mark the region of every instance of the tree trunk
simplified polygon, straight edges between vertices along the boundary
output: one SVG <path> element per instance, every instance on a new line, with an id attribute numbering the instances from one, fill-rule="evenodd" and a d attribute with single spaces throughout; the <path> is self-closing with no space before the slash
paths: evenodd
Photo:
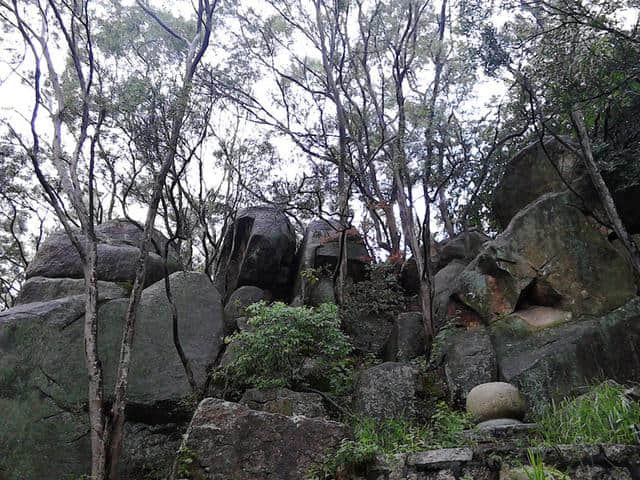
<path id="1" fill-rule="evenodd" d="M 571 118 L 579 138 L 581 146 L 583 160 L 587 169 L 592 182 L 597 192 L 602 205 L 613 227 L 616 234 L 620 239 L 630 255 L 633 267 L 635 271 L 636 280 L 640 282 L 640 251 L 625 227 L 619 215 L 610 191 L 603 178 L 596 162 L 594 158 L 590 140 L 589 139 L 584 121 L 584 116 L 578 105 L 574 105 L 571 112 Z"/>

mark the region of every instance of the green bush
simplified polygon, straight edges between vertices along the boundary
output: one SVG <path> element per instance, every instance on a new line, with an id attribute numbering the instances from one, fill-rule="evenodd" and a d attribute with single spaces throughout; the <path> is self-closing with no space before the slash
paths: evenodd
<path id="1" fill-rule="evenodd" d="M 227 367 L 224 374 L 228 380 L 238 388 L 258 387 L 256 388 L 296 387 L 303 383 L 303 365 L 306 359 L 313 359 L 319 363 L 314 370 L 323 371 L 329 383 L 336 388 L 347 383 L 344 377 L 350 375 L 347 358 L 352 349 L 349 339 L 341 332 L 337 309 L 334 304 L 323 304 L 316 308 L 306 307 L 294 307 L 278 302 L 268 306 L 263 301 L 247 307 L 249 330 L 234 334 L 227 340 L 234 343 L 234 358 Z"/>
<path id="2" fill-rule="evenodd" d="M 347 288 L 345 301 L 341 308 L 341 315 L 347 322 L 359 320 L 363 315 L 372 316 L 394 315 L 406 310 L 407 298 L 399 282 L 397 265 L 385 262 L 368 266 L 368 279 L 354 283 Z"/>
<path id="3" fill-rule="evenodd" d="M 558 405 L 553 404 L 542 413 L 537 420 L 543 444 L 551 445 L 562 444 L 590 444 L 603 443 L 634 444 L 639 441 L 637 428 L 640 423 L 640 404 L 624 395 L 624 387 L 610 382 L 605 382 L 595 387 L 588 393 L 574 399 L 566 399 Z"/>

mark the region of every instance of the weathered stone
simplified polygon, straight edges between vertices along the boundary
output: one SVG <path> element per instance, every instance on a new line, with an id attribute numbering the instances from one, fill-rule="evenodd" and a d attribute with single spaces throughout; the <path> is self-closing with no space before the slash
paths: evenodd
<path id="1" fill-rule="evenodd" d="M 465 269 L 466 264 L 459 260 L 453 260 L 447 265 L 438 271 L 434 276 L 434 299 L 433 303 L 435 320 L 434 325 L 435 330 L 438 331 L 445 324 L 447 319 L 455 316 L 455 306 L 451 298 L 456 289 L 458 276 Z"/>
<path id="2" fill-rule="evenodd" d="M 492 419 L 481 422 L 474 427 L 479 430 L 492 430 L 501 429 L 505 427 L 510 427 L 520 425 L 525 425 L 520 420 L 509 418 L 500 418 L 496 419 Z"/>
<path id="3" fill-rule="evenodd" d="M 0 447 L 8 463 L 9 472 L 20 472 L 32 480 L 56 478 L 87 473 L 90 454 L 86 409 L 87 393 L 87 379 L 83 338 L 84 296 L 78 295 L 45 302 L 24 304 L 0 313 L 0 407 L 4 413 L 0 418 Z M 135 422 L 163 423 L 182 420 L 189 412 L 183 409 L 191 391 L 173 343 L 171 319 L 164 291 L 164 280 L 143 291 L 136 327 L 129 383 L 127 418 Z M 206 377 L 206 370 L 214 361 L 222 341 L 222 310 L 219 294 L 205 275 L 196 273 L 174 273 L 171 278 L 172 291 L 178 311 L 181 344 L 191 364 L 196 381 L 202 386 Z M 116 363 L 119 352 L 127 300 L 114 300 L 104 304 L 99 313 L 99 350 L 105 374 L 105 390 L 107 394 L 113 391 Z M 147 446 L 135 442 L 130 446 L 147 451 Z"/>
<path id="4" fill-rule="evenodd" d="M 136 265 L 140 251 L 138 247 L 142 231 L 134 224 L 120 218 L 100 225 L 96 229 L 96 234 L 99 242 L 97 246 L 98 259 L 97 264 L 97 279 L 113 282 L 126 282 L 134 280 Z M 38 276 L 53 278 L 83 278 L 83 270 L 82 263 L 78 254 L 65 232 L 57 232 L 48 236 L 40 247 L 35 257 L 26 270 L 26 277 L 30 278 Z M 164 277 L 164 262 L 161 256 L 166 240 L 159 232 L 153 231 L 153 245 L 146 259 L 147 266 L 146 283 L 148 285 Z M 179 269 L 174 250 L 170 249 L 167 266 L 170 273 Z"/>
<path id="5" fill-rule="evenodd" d="M 297 392 L 282 388 L 269 390 L 251 389 L 246 391 L 240 401 L 240 403 L 246 405 L 252 409 L 289 416 L 300 415 L 312 418 L 315 417 L 325 417 L 327 413 L 324 407 L 322 396 L 315 393 Z"/>
<path id="6" fill-rule="evenodd" d="M 425 353 L 426 340 L 422 316 L 421 312 L 400 313 L 395 319 L 390 337 L 385 347 L 385 358 L 387 361 L 400 362 L 406 362 Z"/>
<path id="7" fill-rule="evenodd" d="M 258 287 L 252 286 L 243 286 L 234 291 L 230 296 L 226 303 L 224 308 L 225 326 L 226 333 L 229 334 L 236 330 L 237 326 L 237 319 L 241 317 L 246 317 L 247 313 L 246 308 L 250 305 L 263 300 L 267 302 L 271 300 L 271 293 Z"/>
<path id="8" fill-rule="evenodd" d="M 353 395 L 354 409 L 363 415 L 379 419 L 390 418 L 402 418 L 411 417 L 416 414 L 416 395 L 420 389 L 419 371 L 411 365 L 399 363 L 388 362 L 370 368 L 360 373 L 356 382 Z"/>
<path id="9" fill-rule="evenodd" d="M 488 420 L 503 418 L 511 418 L 519 420 L 523 419 L 526 412 L 526 404 L 521 394 L 515 386 L 504 382 L 492 382 L 479 385 L 473 388 L 467 396 L 466 403 L 467 412 L 472 415 L 473 419 L 479 423 Z"/>
<path id="10" fill-rule="evenodd" d="M 640 298 L 635 298 L 623 306 L 608 314 L 598 318 L 586 317 L 552 328 L 533 333 L 506 328 L 497 324 L 491 328 L 501 379 L 517 385 L 531 406 L 536 408 L 554 400 L 558 401 L 573 393 L 576 388 L 586 385 L 598 378 L 609 378 L 621 383 L 636 382 L 640 380 Z"/>
<path id="11" fill-rule="evenodd" d="M 312 306 L 318 306 L 324 303 L 335 303 L 335 295 L 333 282 L 332 278 L 322 277 L 314 284 L 309 286 L 309 296 L 307 303 Z"/>
<path id="12" fill-rule="evenodd" d="M 337 447 L 347 433 L 344 425 L 326 420 L 286 416 L 253 410 L 243 405 L 210 398 L 201 402 L 192 420 L 184 440 L 179 458 L 182 462 L 179 467 L 189 470 L 189 477 L 205 480 L 263 480 L 268 479 L 297 480 L 305 477 L 311 468 Z"/>
<path id="13" fill-rule="evenodd" d="M 478 385 L 495 381 L 498 377 L 498 373 L 496 356 L 491 342 L 491 338 L 485 327 L 480 326 L 472 329 L 459 329 L 445 341 L 448 345 L 445 352 L 445 363 L 444 368 L 451 402 L 460 407 L 464 406 L 469 392 Z"/>
<path id="14" fill-rule="evenodd" d="M 544 145 L 538 141 L 529 145 L 522 150 L 508 163 L 503 177 L 495 189 L 493 207 L 493 212 L 502 228 L 506 228 L 512 218 L 523 208 L 543 195 L 552 192 L 560 192 L 567 189 L 566 185 L 576 181 L 583 171 L 581 163 L 572 152 L 568 151 L 564 146 L 554 139 L 545 140 Z"/>
<path id="15" fill-rule="evenodd" d="M 340 253 L 340 240 L 342 228 L 338 222 L 318 219 L 310 222 L 307 226 L 302 243 L 297 254 L 297 271 L 294 283 L 293 296 L 299 304 L 309 304 L 311 299 L 318 304 L 318 298 L 323 299 L 329 298 L 327 282 L 322 283 L 322 279 L 327 277 L 327 272 L 322 272 L 323 269 L 332 273 L 337 264 Z M 360 234 L 353 228 L 347 231 L 346 253 L 347 257 L 347 275 L 353 281 L 359 281 L 365 278 L 365 267 L 370 261 L 368 252 Z M 316 277 L 315 281 L 311 281 L 306 277 L 311 271 Z M 322 289 L 319 294 L 314 293 L 315 288 Z"/>
<path id="16" fill-rule="evenodd" d="M 518 309 L 534 306 L 546 306 L 572 312 L 574 316 L 582 314 L 601 315 L 619 307 L 634 296 L 636 290 L 631 267 L 593 223 L 577 207 L 578 200 L 569 194 L 547 194 L 528 206 L 514 217 L 506 230 L 493 241 L 486 244 L 482 251 L 458 277 L 459 283 L 455 293 L 462 302 L 475 311 L 486 321 L 491 322 Z"/>
<path id="17" fill-rule="evenodd" d="M 70 296 L 79 295 L 84 295 L 85 291 L 84 279 L 59 278 L 31 277 L 23 285 L 16 301 L 16 305 L 38 302 L 44 302 Z M 100 302 L 128 296 L 128 289 L 116 283 L 102 281 L 98 281 L 98 301 Z"/>
<path id="18" fill-rule="evenodd" d="M 492 239 L 482 232 L 477 230 L 471 230 L 466 233 L 463 232 L 450 239 L 447 239 L 435 246 L 436 252 L 435 261 L 436 269 L 442 269 L 454 260 L 458 260 L 462 262 L 467 263 L 477 255 L 485 243 Z"/>
<path id="19" fill-rule="evenodd" d="M 343 319 L 343 326 L 345 331 L 349 337 L 354 348 L 359 352 L 378 356 L 382 355 L 384 349 L 392 333 L 393 327 L 393 317 L 385 314 L 369 314 L 363 311 L 360 315 Z"/>
<path id="20" fill-rule="evenodd" d="M 170 478 L 174 460 L 181 443 L 183 434 L 186 430 L 186 425 L 181 423 L 157 424 L 150 425 L 142 423 L 126 423 L 125 428 L 124 441 L 125 449 L 121 460 L 120 475 L 122 479 L 166 480 Z"/>
<path id="21" fill-rule="evenodd" d="M 470 462 L 473 458 L 473 451 L 469 448 L 464 447 L 462 448 L 452 448 L 433 450 L 409 454 L 406 461 L 407 465 L 419 467 L 433 466 L 435 464 L 444 464 L 452 462 Z"/>
<path id="22" fill-rule="evenodd" d="M 222 263 L 216 274 L 216 285 L 224 297 L 228 298 L 238 287 L 252 285 L 270 291 L 276 299 L 288 298 L 296 245 L 295 233 L 286 215 L 276 208 L 268 206 L 258 206 L 244 209 L 239 212 L 232 227 L 225 237 L 221 253 Z"/>

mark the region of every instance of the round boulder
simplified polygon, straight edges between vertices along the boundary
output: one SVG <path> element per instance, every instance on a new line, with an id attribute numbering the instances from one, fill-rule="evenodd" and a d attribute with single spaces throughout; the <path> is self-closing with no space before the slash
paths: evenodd
<path id="1" fill-rule="evenodd" d="M 466 410 L 473 417 L 474 421 L 478 423 L 494 419 L 507 418 L 521 420 L 523 419 L 526 411 L 526 406 L 525 401 L 519 391 L 514 385 L 503 382 L 492 382 L 479 385 L 472 389 L 467 396 L 466 405 Z"/>

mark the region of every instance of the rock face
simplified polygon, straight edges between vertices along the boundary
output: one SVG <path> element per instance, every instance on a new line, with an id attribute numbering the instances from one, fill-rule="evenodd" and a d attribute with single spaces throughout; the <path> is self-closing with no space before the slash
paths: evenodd
<path id="1" fill-rule="evenodd" d="M 395 319 L 390 337 L 385 347 L 385 360 L 395 362 L 406 362 L 425 353 L 426 340 L 422 318 L 422 314 L 419 312 L 400 313 Z"/>
<path id="2" fill-rule="evenodd" d="M 577 200 L 567 193 L 544 195 L 515 216 L 506 230 L 493 241 L 486 244 L 482 251 L 460 275 L 456 295 L 461 301 L 487 321 L 491 322 L 518 309 L 533 306 L 550 306 L 576 314 L 602 315 L 620 306 L 633 297 L 636 291 L 631 267 L 626 260 L 578 207 Z"/>
<path id="3" fill-rule="evenodd" d="M 246 391 L 239 402 L 254 410 L 258 410 L 272 413 L 276 413 L 287 416 L 291 416 L 322 417 L 326 416 L 327 412 L 324 406 L 322 397 L 318 394 L 312 393 L 295 392 L 288 389 L 281 388 L 268 390 L 252 389 Z"/>
<path id="4" fill-rule="evenodd" d="M 477 255 L 484 244 L 492 239 L 482 232 L 477 230 L 470 230 L 466 233 L 461 233 L 450 239 L 448 239 L 436 246 L 436 250 L 435 263 L 438 270 L 448 265 L 454 260 L 465 261 L 466 264 Z"/>
<path id="5" fill-rule="evenodd" d="M 337 264 L 340 252 L 340 239 L 342 228 L 337 222 L 318 219 L 308 223 L 303 240 L 297 255 L 297 272 L 294 283 L 293 296 L 298 303 L 309 303 L 314 297 L 327 298 L 327 294 L 315 293 L 315 288 L 321 288 L 326 291 L 326 285 L 321 282 L 326 275 L 318 271 L 324 268 L 332 272 Z M 351 228 L 347 233 L 347 257 L 348 275 L 352 281 L 358 281 L 363 279 L 365 274 L 365 267 L 369 262 L 369 254 L 359 233 Z M 321 274 L 318 282 L 311 282 L 304 276 L 312 269 Z"/>
<path id="6" fill-rule="evenodd" d="M 526 412 L 526 403 L 517 388 L 509 383 L 501 382 L 492 382 L 478 385 L 471 390 L 467 396 L 466 405 L 467 411 L 477 423 L 495 419 L 507 418 L 519 420 L 523 419 Z"/>
<path id="7" fill-rule="evenodd" d="M 23 285 L 16 302 L 16 305 L 37 302 L 43 302 L 76 295 L 84 295 L 84 279 L 59 278 L 31 277 Z M 112 282 L 98 281 L 98 301 L 100 302 L 128 296 L 128 290 L 122 286 Z"/>
<path id="8" fill-rule="evenodd" d="M 406 364 L 389 362 L 368 369 L 360 373 L 355 386 L 353 396 L 355 410 L 365 416 L 381 419 L 386 418 L 405 418 L 414 416 L 416 412 L 416 397 L 420 389 L 419 373 L 416 368 Z"/>
<path id="9" fill-rule="evenodd" d="M 451 402 L 458 406 L 464 406 L 469 392 L 477 385 L 494 381 L 498 379 L 497 362 L 496 357 L 489 333 L 483 325 L 467 330 L 462 330 L 445 339 L 448 345 L 446 350 L 444 368 Z"/>
<path id="10" fill-rule="evenodd" d="M 275 298 L 287 298 L 289 294 L 289 286 L 292 275 L 296 243 L 295 233 L 288 219 L 280 210 L 266 206 L 245 208 L 238 213 L 233 226 L 224 239 L 222 253 L 223 262 L 216 273 L 216 285 L 225 299 L 240 286 L 251 285 L 270 290 Z"/>
<path id="11" fill-rule="evenodd" d="M 527 205 L 546 193 L 561 192 L 567 189 L 564 179 L 570 184 L 576 181 L 583 171 L 578 158 L 553 138 L 542 143 L 536 142 L 524 148 L 508 163 L 503 177 L 495 190 L 493 208 L 494 214 L 502 228 L 506 228 L 512 218 Z"/>
<path id="12" fill-rule="evenodd" d="M 45 302 L 28 303 L 0 313 L 0 407 L 4 413 L 0 422 L 0 448 L 5 455 L 9 473 L 21 472 L 31 480 L 56 478 L 87 473 L 89 454 L 86 410 L 87 386 L 83 338 L 84 296 L 78 295 Z M 132 422 L 157 426 L 173 424 L 162 428 L 173 431 L 163 439 L 160 430 L 138 432 L 132 445 L 136 450 L 124 454 L 135 456 L 173 438 L 181 422 L 188 420 L 183 406 L 191 391 L 173 342 L 171 317 L 164 290 L 164 280 L 143 290 L 137 321 L 129 383 L 127 419 Z M 220 295 L 204 274 L 176 272 L 169 278 L 178 312 L 180 340 L 198 383 L 204 384 L 207 369 L 216 359 L 222 346 L 223 316 Z M 127 300 L 115 300 L 105 303 L 99 310 L 99 348 L 105 376 L 105 392 L 109 395 L 113 390 Z M 166 469 L 172 460 L 162 455 L 163 463 L 155 464 L 157 468 Z M 141 465 L 132 460 L 131 465 Z"/>
<path id="13" fill-rule="evenodd" d="M 134 224 L 126 220 L 116 219 L 98 226 L 95 231 L 99 241 L 97 248 L 98 253 L 97 276 L 99 280 L 114 282 L 125 282 L 132 281 L 135 277 L 136 262 L 139 256 L 139 246 L 142 235 L 142 231 Z M 77 252 L 64 232 L 57 232 L 48 236 L 42 244 L 35 257 L 27 269 L 26 278 L 38 277 L 59 278 L 83 278 L 82 264 Z M 147 264 L 146 285 L 151 284 L 164 277 L 164 263 L 161 256 L 167 241 L 159 232 L 155 231 L 152 235 L 152 246 L 147 257 Z M 168 269 L 170 273 L 179 269 L 175 252 L 171 249 L 169 253 Z"/>
<path id="14" fill-rule="evenodd" d="M 255 286 L 243 286 L 234 291 L 230 296 L 225 305 L 224 310 L 224 314 L 227 334 L 233 332 L 237 327 L 237 318 L 246 317 L 246 307 L 252 304 L 263 300 L 268 302 L 271 298 L 271 293 Z"/>
<path id="15" fill-rule="evenodd" d="M 638 380 L 640 369 L 640 298 L 634 298 L 629 303 L 602 317 L 585 317 L 534 333 L 497 323 L 491 327 L 501 378 L 518 386 L 530 406 L 535 408 L 553 400 L 557 401 L 597 378 L 610 378 L 622 383 Z"/>
<path id="16" fill-rule="evenodd" d="M 184 440 L 179 457 L 178 470 L 184 472 L 185 477 L 212 480 L 232 479 L 237 480 L 264 480 L 268 479 L 295 480 L 304 478 L 315 464 L 321 462 L 324 456 L 337 447 L 346 434 L 346 426 L 331 421 L 301 417 L 292 417 L 252 410 L 243 405 L 210 398 L 201 402 L 192 420 Z"/>

